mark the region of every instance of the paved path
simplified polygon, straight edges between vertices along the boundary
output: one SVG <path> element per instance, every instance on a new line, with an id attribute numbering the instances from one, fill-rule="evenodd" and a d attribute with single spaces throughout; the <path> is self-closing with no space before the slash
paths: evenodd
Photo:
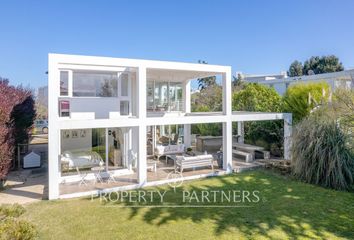
<path id="1" fill-rule="evenodd" d="M 47 189 L 48 183 L 46 169 L 34 169 L 32 170 L 26 170 L 10 172 L 8 179 L 6 183 L 5 190 L 0 191 L 0 204 L 11 204 L 15 203 L 24 204 L 39 201 L 43 199 L 47 199 Z"/>

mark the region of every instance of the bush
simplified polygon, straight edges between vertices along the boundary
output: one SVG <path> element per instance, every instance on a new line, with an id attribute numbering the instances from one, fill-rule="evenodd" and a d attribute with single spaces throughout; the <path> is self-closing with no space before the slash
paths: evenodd
<path id="1" fill-rule="evenodd" d="M 14 158 L 14 151 L 16 144 L 25 142 L 28 138 L 28 133 L 33 123 L 35 116 L 34 102 L 33 100 L 31 91 L 20 86 L 15 87 L 10 85 L 8 80 L 0 78 L 0 181 L 5 179 L 11 166 L 11 162 Z"/>
<path id="2" fill-rule="evenodd" d="M 16 204 L 12 205 L 0 205 L 0 240 L 28 240 L 35 239 L 37 235 L 36 229 L 34 225 L 24 220 L 18 220 L 17 218 L 25 212 L 25 209 L 21 205 Z"/>
<path id="3" fill-rule="evenodd" d="M 280 95 L 276 92 L 274 88 L 267 87 L 267 86 L 254 83 L 250 83 L 245 85 L 241 90 L 233 93 L 233 111 L 245 111 L 268 112 L 281 112 L 282 108 L 282 100 Z M 271 151 L 273 155 L 282 155 L 283 135 L 283 121 L 262 121 L 260 122 L 245 122 L 245 142 L 262 146 Z M 233 126 L 234 131 L 237 130 L 236 122 Z"/>
<path id="4" fill-rule="evenodd" d="M 5 220 L 0 224 L 0 240 L 28 240 L 35 239 L 37 235 L 37 232 L 33 224 L 23 220 L 18 220 L 13 218 L 9 218 Z"/>
<path id="5" fill-rule="evenodd" d="M 322 111 L 319 113 L 313 114 L 307 118 L 303 119 L 294 129 L 292 151 L 292 160 L 293 174 L 299 179 L 308 183 L 315 184 L 325 187 L 340 190 L 348 190 L 353 186 L 354 168 L 354 154 L 350 149 L 348 143 L 350 141 L 349 136 L 344 133 L 339 126 L 338 122 Z"/>
<path id="6" fill-rule="evenodd" d="M 312 98 L 318 103 L 324 100 L 322 95 L 323 89 L 326 90 L 327 95 L 329 92 L 329 85 L 324 82 L 322 83 L 300 83 L 292 85 L 288 88 L 283 98 L 284 106 L 284 111 L 289 112 L 293 114 L 293 122 L 296 123 L 300 121 L 307 116 L 308 116 L 311 111 L 316 105 L 313 101 L 309 105 L 309 92 Z"/>
<path id="7" fill-rule="evenodd" d="M 191 129 L 193 134 L 199 134 L 203 136 L 221 136 L 222 134 L 222 124 L 218 123 L 209 123 L 205 124 L 193 124 Z M 207 106 L 205 105 L 201 105 L 197 107 L 195 107 L 195 112 L 209 112 L 210 110 L 211 109 Z"/>
<path id="8" fill-rule="evenodd" d="M 18 217 L 24 213 L 25 211 L 24 207 L 18 204 L 15 204 L 11 205 L 1 205 L 0 208 L 0 216 L 7 217 Z"/>

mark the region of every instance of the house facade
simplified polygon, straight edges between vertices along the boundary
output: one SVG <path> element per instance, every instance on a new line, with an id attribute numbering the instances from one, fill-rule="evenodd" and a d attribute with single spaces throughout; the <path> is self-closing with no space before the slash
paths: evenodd
<path id="1" fill-rule="evenodd" d="M 262 84 L 274 88 L 280 95 L 284 95 L 288 87 L 293 84 L 300 83 L 307 83 L 326 82 L 330 86 L 333 91 L 338 88 L 353 89 L 354 87 L 354 69 L 349 69 L 351 70 L 346 70 L 338 72 L 320 74 L 312 75 L 307 75 L 295 77 L 288 77 L 285 71 L 279 74 L 267 75 L 244 75 L 240 73 L 243 78 L 245 82 Z"/>
<path id="2" fill-rule="evenodd" d="M 290 155 L 291 127 L 291 114 L 277 113 L 232 112 L 231 67 L 226 66 L 159 61 L 56 54 L 49 54 L 48 81 L 49 134 L 48 138 L 49 158 L 48 166 L 49 176 L 49 199 L 65 198 L 85 196 L 105 191 L 125 190 L 174 182 L 170 174 L 177 171 L 184 180 L 231 173 L 234 169 L 233 158 L 233 123 L 237 124 L 238 141 L 242 144 L 243 134 L 243 121 L 277 120 L 284 121 L 284 158 L 289 159 Z M 222 88 L 222 110 L 218 112 L 191 112 L 191 80 L 215 75 L 220 80 Z M 195 138 L 191 131 L 193 124 L 217 124 L 222 130 L 222 136 L 214 137 Z M 218 144 L 222 146 L 222 152 L 217 153 L 222 162 L 217 162 L 212 151 L 212 146 L 219 148 Z M 191 148 L 196 154 L 190 157 L 183 155 Z"/>

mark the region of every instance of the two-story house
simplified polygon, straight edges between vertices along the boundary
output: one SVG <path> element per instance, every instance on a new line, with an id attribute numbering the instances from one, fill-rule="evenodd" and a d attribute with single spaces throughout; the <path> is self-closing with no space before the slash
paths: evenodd
<path id="1" fill-rule="evenodd" d="M 178 172 L 183 179 L 192 179 L 215 175 L 231 173 L 233 169 L 233 149 L 232 122 L 238 122 L 238 134 L 242 136 L 243 121 L 284 120 L 284 157 L 289 159 L 289 152 L 291 128 L 291 114 L 277 113 L 232 112 L 232 83 L 231 67 L 205 64 L 99 57 L 56 54 L 49 54 L 48 92 L 49 90 L 49 199 L 65 198 L 95 194 L 101 191 L 109 191 L 124 190 L 173 182 L 170 172 Z M 216 75 L 222 86 L 222 112 L 191 112 L 191 80 Z M 201 146 L 196 146 L 196 141 L 192 136 L 190 127 L 194 124 L 207 124 L 216 123 L 222 127 L 222 137 L 205 138 L 200 141 Z M 222 149 L 222 163 L 217 163 L 215 156 L 203 149 L 204 145 L 214 145 L 213 141 L 221 141 Z M 195 150 L 193 156 L 185 155 L 191 146 Z"/>

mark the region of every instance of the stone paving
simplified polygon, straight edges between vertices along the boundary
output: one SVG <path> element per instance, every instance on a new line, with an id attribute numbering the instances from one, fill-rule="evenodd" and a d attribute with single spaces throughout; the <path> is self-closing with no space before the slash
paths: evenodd
<path id="1" fill-rule="evenodd" d="M 37 169 L 27 170 L 13 171 L 8 175 L 8 179 L 5 184 L 5 189 L 0 191 L 0 204 L 15 204 L 13 203 L 25 204 L 34 202 L 39 201 L 43 199 L 47 199 L 48 180 L 47 177 L 47 169 L 44 165 L 44 167 Z"/>

